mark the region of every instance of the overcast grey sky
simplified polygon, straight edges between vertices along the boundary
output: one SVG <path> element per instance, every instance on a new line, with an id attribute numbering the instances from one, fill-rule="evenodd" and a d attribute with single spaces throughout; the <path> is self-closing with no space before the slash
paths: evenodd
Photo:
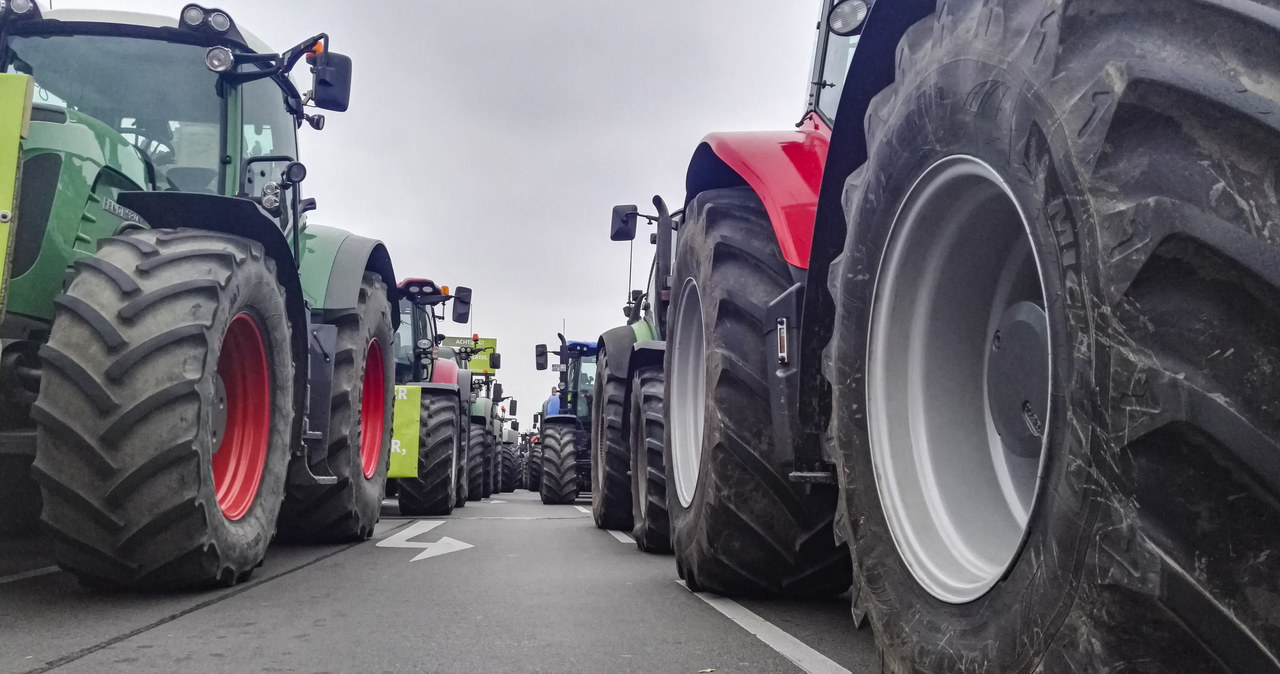
<path id="1" fill-rule="evenodd" d="M 519 418 L 524 426 L 546 396 L 556 377 L 533 369 L 534 344 L 553 343 L 564 319 L 570 339 L 591 339 L 623 321 L 628 259 L 627 245 L 608 241 L 609 209 L 620 202 L 648 206 L 653 193 L 680 204 L 686 165 L 701 136 L 712 131 L 790 128 L 802 115 L 818 2 L 771 0 L 397 0 L 379 2 L 319 0 L 210 0 L 202 4 L 225 8 L 239 24 L 280 51 L 320 31 L 331 35 L 331 49 L 352 56 L 355 67 L 351 111 L 329 115 L 325 131 L 300 130 L 301 157 L 308 166 L 307 193 L 320 202 L 311 222 L 345 228 L 387 242 L 398 276 L 426 276 L 442 284 L 474 288 L 474 331 L 498 339 L 505 363 L 499 379 L 521 403 Z M 184 0 L 54 0 L 54 8 L 110 8 L 178 16 Z M 644 285 L 652 252 L 643 226 L 636 244 L 635 287 Z M 467 334 L 467 328 L 446 323 L 447 335 Z"/>

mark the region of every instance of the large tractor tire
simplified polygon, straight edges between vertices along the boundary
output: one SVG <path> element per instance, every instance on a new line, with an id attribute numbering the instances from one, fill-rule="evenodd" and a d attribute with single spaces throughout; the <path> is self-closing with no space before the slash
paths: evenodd
<path id="1" fill-rule="evenodd" d="M 537 443 L 531 443 L 530 449 L 527 459 L 526 482 L 526 489 L 533 492 L 540 492 L 542 481 L 542 451 L 541 440 Z"/>
<path id="2" fill-rule="evenodd" d="M 467 462 L 467 501 L 479 501 L 485 497 L 484 489 L 485 485 L 485 454 L 487 433 L 483 425 L 472 422 L 469 427 Z"/>
<path id="3" fill-rule="evenodd" d="M 501 491 L 505 493 L 513 492 L 518 487 L 519 467 L 515 447 L 509 444 L 503 446 L 501 453 Z"/>
<path id="4" fill-rule="evenodd" d="M 528 489 L 528 461 L 527 454 L 519 457 L 516 470 L 514 485 L 514 489 Z"/>
<path id="5" fill-rule="evenodd" d="M 103 239 L 95 256 L 77 260 L 75 278 L 59 298 L 48 342 L 41 350 L 45 375 L 32 415 L 38 425 L 38 451 L 33 470 L 44 497 L 43 522 L 54 543 L 58 563 L 88 584 L 152 589 L 231 584 L 246 579 L 263 560 L 280 510 L 293 426 L 293 368 L 284 294 L 274 264 L 257 242 L 198 230 L 149 230 Z"/>
<path id="6" fill-rule="evenodd" d="M 899 43 L 897 81 L 874 99 L 867 115 L 869 158 L 845 183 L 848 239 L 828 278 L 836 309 L 834 333 L 824 360 L 833 394 L 832 448 L 842 479 L 845 531 L 855 562 L 855 613 L 869 617 L 887 671 L 1275 671 L 1280 647 L 1280 555 L 1277 550 L 1280 412 L 1280 211 L 1275 198 L 1280 90 L 1256 84 L 1280 78 L 1280 57 L 1256 46 L 1277 43 L 1276 24 L 1263 24 L 1261 3 L 1212 6 L 1186 0 L 1111 2 L 950 0 L 940 12 L 912 27 Z"/>
<path id="7" fill-rule="evenodd" d="M 695 197 L 686 211 L 674 265 L 675 285 L 666 366 L 664 463 L 667 473 L 672 539 L 678 570 L 691 588 L 729 595 L 815 596 L 838 593 L 850 585 L 850 555 L 834 541 L 835 489 L 819 485 L 805 486 L 788 481 L 794 464 L 790 447 L 775 447 L 772 441 L 765 316 L 766 307 L 793 283 L 762 203 L 749 187 L 707 191 Z"/>
<path id="8" fill-rule="evenodd" d="M 494 437 L 493 433 L 486 431 L 484 440 L 483 498 L 490 498 L 496 489 L 496 472 L 495 468 L 496 462 L 496 449 Z"/>
<path id="9" fill-rule="evenodd" d="M 541 499 L 544 504 L 554 505 L 573 504 L 579 494 L 577 476 L 575 445 L 581 438 L 581 433 L 572 426 L 565 424 L 547 424 L 544 428 L 541 438 L 541 468 L 540 491 Z"/>
<path id="10" fill-rule="evenodd" d="M 629 474 L 631 461 L 627 430 L 623 428 L 623 410 L 626 403 L 627 382 L 624 368 L 623 376 L 619 376 L 609 368 L 609 355 L 603 347 L 598 353 L 597 370 L 592 407 L 591 460 L 592 495 L 592 513 L 597 528 L 629 531 L 633 528 L 632 505 L 632 480 Z M 612 356 L 624 360 L 627 354 L 623 353 Z"/>
<path id="11" fill-rule="evenodd" d="M 330 543 L 368 540 L 379 518 L 387 473 L 394 379 L 393 337 L 391 307 L 382 278 L 377 273 L 365 272 L 354 310 L 327 319 L 337 327 L 328 440 L 328 466 L 339 481 L 328 489 L 287 490 L 278 534 L 286 540 Z"/>
<path id="12" fill-rule="evenodd" d="M 633 501 L 633 522 L 632 537 L 641 551 L 652 553 L 668 553 L 672 552 L 669 515 L 667 508 L 666 477 L 663 454 L 665 429 L 664 408 L 664 385 L 663 370 L 659 365 L 638 369 L 633 375 L 630 388 L 629 410 L 631 459 L 631 473 Z"/>
<path id="13" fill-rule="evenodd" d="M 402 478 L 398 480 L 398 500 L 401 514 L 411 516 L 431 516 L 448 515 L 454 510 L 456 499 L 458 454 L 462 446 L 459 427 L 459 400 L 456 392 L 430 392 L 423 390 L 420 423 L 418 478 Z"/>
<path id="14" fill-rule="evenodd" d="M 464 507 L 469 499 L 469 475 L 468 470 L 469 462 L 470 440 L 469 431 L 460 429 L 459 446 L 459 452 L 455 469 L 455 485 L 454 503 L 455 509 Z M 459 424 L 467 423 L 465 417 L 459 417 Z"/>

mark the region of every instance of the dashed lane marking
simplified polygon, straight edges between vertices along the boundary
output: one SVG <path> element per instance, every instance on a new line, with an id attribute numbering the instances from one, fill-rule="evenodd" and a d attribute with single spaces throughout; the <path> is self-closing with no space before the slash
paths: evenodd
<path id="1" fill-rule="evenodd" d="M 58 572 L 62 569 L 56 566 L 50 566 L 42 568 L 0 577 L 0 585 L 19 581 L 31 578 Z"/>
<path id="2" fill-rule="evenodd" d="M 591 514 L 591 511 L 583 506 L 575 505 L 574 507 L 581 512 L 587 514 Z"/>
<path id="3" fill-rule="evenodd" d="M 753 612 L 730 599 L 706 592 L 691 592 L 696 596 L 752 634 L 809 674 L 851 674 L 850 671 L 759 616 Z M 677 583 L 687 588 L 684 581 L 678 580 Z"/>
<path id="4" fill-rule="evenodd" d="M 622 532 L 613 530 L 608 530 L 608 533 L 612 535 L 616 539 L 620 542 L 628 544 L 633 544 L 634 540 L 626 534 Z"/>

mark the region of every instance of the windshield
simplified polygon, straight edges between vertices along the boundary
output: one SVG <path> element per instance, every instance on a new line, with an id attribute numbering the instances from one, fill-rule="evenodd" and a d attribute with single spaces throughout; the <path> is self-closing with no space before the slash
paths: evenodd
<path id="1" fill-rule="evenodd" d="M 835 120 L 838 106 L 851 62 L 860 36 L 843 37 L 831 34 L 828 40 L 823 60 L 821 80 L 822 84 L 818 97 L 818 109 L 830 122 Z"/>
<path id="2" fill-rule="evenodd" d="M 400 300 L 400 306 L 401 322 L 394 335 L 396 368 L 398 381 L 405 381 L 404 377 L 410 376 L 414 342 L 412 321 L 413 317 L 412 304 L 405 300 Z"/>
<path id="3" fill-rule="evenodd" d="M 11 36 L 3 70 L 31 75 L 36 80 L 35 103 L 68 108 L 100 120 L 137 146 L 154 170 L 157 188 L 216 193 L 220 183 L 223 106 L 217 91 L 217 75 L 204 67 L 205 48 L 192 45 L 117 36 L 63 35 L 55 36 Z"/>

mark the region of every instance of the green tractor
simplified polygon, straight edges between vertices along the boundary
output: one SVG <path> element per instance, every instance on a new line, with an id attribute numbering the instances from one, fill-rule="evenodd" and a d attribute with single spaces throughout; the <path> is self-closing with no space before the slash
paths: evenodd
<path id="1" fill-rule="evenodd" d="M 395 343 L 396 389 L 387 494 L 398 499 L 400 515 L 417 516 L 447 515 L 466 502 L 465 464 L 466 450 L 464 429 L 467 424 L 465 412 L 471 405 L 471 371 L 462 368 L 452 356 L 442 357 L 439 345 L 445 338 L 438 325 L 445 315 L 435 313 L 437 308 L 452 300 L 452 320 L 464 324 L 470 319 L 471 289 L 459 286 L 451 295 L 447 286 L 438 286 L 429 279 L 412 278 L 401 281 L 399 307 L 401 318 Z"/>
<path id="2" fill-rule="evenodd" d="M 502 385 L 496 382 L 496 372 L 501 366 L 501 356 L 496 351 L 496 340 L 473 335 L 469 337 L 447 337 L 442 340 L 440 350 L 442 357 L 451 357 L 472 373 L 470 396 L 470 422 L 468 426 L 466 462 L 466 500 L 478 501 L 494 493 L 494 472 L 500 435 L 500 411 L 497 404 L 502 398 Z"/>
<path id="3" fill-rule="evenodd" d="M 628 324 L 604 332 L 598 339 L 597 365 L 591 423 L 591 483 L 593 516 L 597 527 L 630 531 L 640 550 L 657 553 L 671 553 L 664 459 L 664 364 L 667 309 L 670 302 L 669 278 L 671 273 L 676 229 L 684 214 L 671 212 L 663 200 L 655 195 L 653 202 L 657 215 L 641 215 L 634 204 L 614 207 L 610 236 L 613 241 L 633 241 L 640 217 L 657 226 L 649 240 L 656 248 L 645 290 L 633 290 L 624 309 Z"/>
<path id="4" fill-rule="evenodd" d="M 0 99 L 0 222 L 10 253 L 3 270 L 5 305 L 0 327 L 0 464 L 7 493 L 14 484 L 29 498 L 17 517 L 36 511 L 27 478 L 33 475 L 43 502 L 40 515 L 60 566 L 92 585 L 158 588 L 236 584 L 262 563 L 272 536 L 315 543 L 369 539 L 378 520 L 386 473 L 394 363 L 389 350 L 398 319 L 394 270 L 381 242 L 306 222 L 317 202 L 300 196 L 307 169 L 297 159 L 297 131 L 304 123 L 319 131 L 325 119 L 311 109 L 344 111 L 349 103 L 351 60 L 329 50 L 329 36 L 320 33 L 279 54 L 239 28 L 227 13 L 188 4 L 176 18 L 104 11 L 43 11 L 33 0 L 9 0 L 0 9 Z M 313 76 L 311 90 L 302 94 L 288 76 L 305 59 Z"/>

